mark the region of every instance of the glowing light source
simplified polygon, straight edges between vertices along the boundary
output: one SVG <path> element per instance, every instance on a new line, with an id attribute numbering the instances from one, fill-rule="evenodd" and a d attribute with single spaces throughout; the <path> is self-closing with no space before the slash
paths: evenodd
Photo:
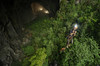
<path id="1" fill-rule="evenodd" d="M 77 30 L 78 26 L 77 23 L 76 25 L 75 23 L 74 28 L 76 28 Z"/>
<path id="2" fill-rule="evenodd" d="M 47 10 L 43 12 L 47 13 L 45 14 L 49 14 L 49 11 Z"/>
<path id="3" fill-rule="evenodd" d="M 41 11 L 44 9 L 42 7 L 38 9 Z"/>

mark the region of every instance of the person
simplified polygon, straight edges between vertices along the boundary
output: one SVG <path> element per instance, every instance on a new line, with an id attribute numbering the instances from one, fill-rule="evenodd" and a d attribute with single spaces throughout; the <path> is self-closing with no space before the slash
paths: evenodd
<path id="1" fill-rule="evenodd" d="M 78 27 L 77 23 L 76 25 L 75 23 L 73 30 L 71 30 L 69 35 L 67 37 L 68 41 L 67 39 L 67 47 L 66 45 L 67 49 L 70 45 L 71 42 L 73 45 L 73 37 L 76 36 L 77 31 Z"/>
<path id="2" fill-rule="evenodd" d="M 67 43 L 66 47 L 61 48 L 60 52 L 61 51 L 65 51 L 66 48 L 69 48 L 71 43 L 73 44 L 73 37 L 76 36 L 77 31 L 78 27 L 77 23 L 76 25 L 75 23 L 73 30 L 71 30 L 69 35 L 67 37 Z"/>

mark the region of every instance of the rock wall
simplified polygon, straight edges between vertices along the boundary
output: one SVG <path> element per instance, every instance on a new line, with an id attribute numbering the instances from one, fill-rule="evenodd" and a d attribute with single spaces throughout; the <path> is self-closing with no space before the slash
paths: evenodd
<path id="1" fill-rule="evenodd" d="M 21 41 L 22 37 L 23 37 L 21 28 L 22 28 L 24 24 L 32 20 L 31 8 L 27 5 L 24 7 L 25 4 L 21 6 L 22 5 L 18 3 L 22 3 L 20 1 L 18 2 L 10 0 L 10 1 L 7 2 L 3 1 L 0 2 L 0 66 L 11 66 L 11 63 L 15 60 L 20 60 L 20 59 L 22 55 L 21 47 L 20 47 L 22 43 Z"/>
<path id="2" fill-rule="evenodd" d="M 7 16 L 4 12 L 3 10 L 3 13 L 0 13 L 0 16 L 2 15 L 2 17 L 0 17 L 0 59 L 1 62 L 0 63 L 1 65 L 0 66 L 11 66 L 12 61 L 15 60 L 19 60 L 21 52 L 20 48 L 21 40 L 18 38 L 20 38 L 19 35 L 20 35 L 16 29 L 18 26 L 16 26 L 13 24 L 12 23 L 12 22 Z"/>

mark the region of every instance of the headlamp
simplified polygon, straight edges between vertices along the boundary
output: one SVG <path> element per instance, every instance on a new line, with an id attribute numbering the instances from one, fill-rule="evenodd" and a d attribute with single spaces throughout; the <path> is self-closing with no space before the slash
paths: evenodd
<path id="1" fill-rule="evenodd" d="M 78 28 L 78 25 L 76 24 L 75 23 L 74 28 Z"/>

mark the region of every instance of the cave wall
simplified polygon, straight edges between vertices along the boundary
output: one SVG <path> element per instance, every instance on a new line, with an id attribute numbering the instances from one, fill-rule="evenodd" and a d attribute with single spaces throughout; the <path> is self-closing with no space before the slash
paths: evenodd
<path id="1" fill-rule="evenodd" d="M 20 45 L 18 44 L 21 44 L 21 41 L 20 41 L 18 36 L 21 35 L 17 32 L 20 30 L 17 30 L 18 24 L 16 23 L 15 25 L 15 23 L 11 17 L 12 16 L 8 16 L 7 11 L 8 13 L 7 9 L 3 6 L 3 2 L 1 6 L 0 4 L 0 10 L 1 8 L 0 13 L 0 58 L 1 64 L 0 62 L 1 65 L 0 66 L 11 66 L 12 61 L 14 60 L 18 60 L 20 56 L 19 57 L 20 53 L 18 52 L 22 52 L 20 50 Z"/>

